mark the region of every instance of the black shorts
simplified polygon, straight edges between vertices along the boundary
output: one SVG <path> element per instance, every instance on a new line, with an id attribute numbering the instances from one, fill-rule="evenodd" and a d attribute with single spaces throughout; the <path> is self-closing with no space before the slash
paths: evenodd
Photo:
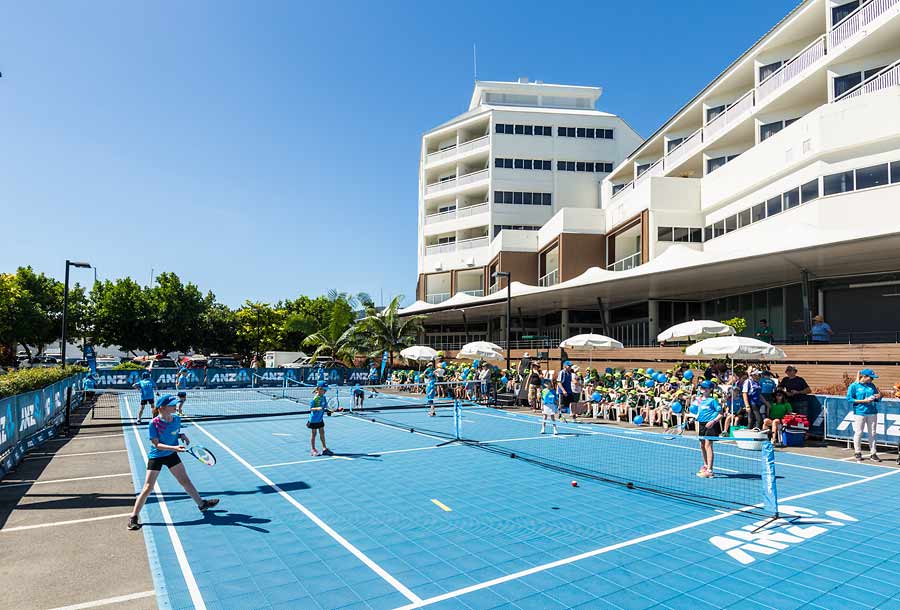
<path id="1" fill-rule="evenodd" d="M 711 428 L 707 428 L 707 422 L 702 423 L 698 422 L 698 436 L 716 437 L 720 436 L 722 430 L 720 421 L 716 421 Z"/>
<path id="2" fill-rule="evenodd" d="M 140 406 L 148 405 L 152 407 L 154 406 L 154 399 L 142 399 L 140 404 L 142 405 Z"/>
<path id="3" fill-rule="evenodd" d="M 559 404 L 561 411 L 563 408 L 567 409 L 574 400 L 573 394 L 569 394 L 559 393 Z"/>
<path id="4" fill-rule="evenodd" d="M 324 421 L 319 421 L 321 422 L 307 422 L 306 425 L 309 429 L 315 430 L 316 429 L 320 429 L 325 427 L 325 425 Z"/>
<path id="5" fill-rule="evenodd" d="M 182 463 L 180 457 L 176 451 L 166 456 L 148 459 L 147 469 L 150 470 L 160 471 L 164 465 L 170 469 Z"/>

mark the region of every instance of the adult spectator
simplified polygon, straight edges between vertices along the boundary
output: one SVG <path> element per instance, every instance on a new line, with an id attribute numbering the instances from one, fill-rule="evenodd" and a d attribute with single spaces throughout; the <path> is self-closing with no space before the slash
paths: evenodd
<path id="1" fill-rule="evenodd" d="M 763 406 L 767 407 L 770 405 L 762 395 L 761 388 L 759 382 L 761 370 L 754 368 L 749 371 L 749 376 L 742 386 L 742 395 L 744 404 L 749 408 L 749 419 L 748 426 L 755 431 L 759 431 L 763 423 L 761 410 Z"/>
<path id="2" fill-rule="evenodd" d="M 762 370 L 759 382 L 760 384 L 762 395 L 770 404 L 772 401 L 777 387 L 777 383 L 772 372 L 768 370 Z"/>
<path id="3" fill-rule="evenodd" d="M 767 319 L 761 319 L 755 333 L 756 338 L 767 343 L 771 343 L 773 339 L 772 329 L 768 326 Z"/>
<path id="4" fill-rule="evenodd" d="M 848 387 L 846 399 L 853 405 L 854 413 L 854 446 L 856 463 L 862 462 L 861 443 L 863 431 L 867 429 L 870 447 L 870 459 L 876 462 L 882 462 L 876 452 L 877 402 L 881 401 L 882 395 L 872 380 L 879 378 L 872 369 L 867 368 L 859 371 L 858 379 Z"/>
<path id="5" fill-rule="evenodd" d="M 784 391 L 790 403 L 794 413 L 807 414 L 807 395 L 811 393 L 811 389 L 805 379 L 797 375 L 798 369 L 791 365 L 785 368 L 785 375 L 778 384 L 777 388 Z"/>
<path id="6" fill-rule="evenodd" d="M 564 413 L 568 412 L 569 407 L 575 399 L 573 395 L 573 380 L 572 361 L 565 360 L 557 378 L 557 391 L 559 402 L 559 412 Z"/>
<path id="7" fill-rule="evenodd" d="M 824 319 L 822 315 L 819 314 L 813 317 L 813 324 L 810 330 L 810 335 L 812 343 L 825 344 L 830 343 L 831 337 L 834 333 L 831 327 Z"/>
<path id="8" fill-rule="evenodd" d="M 528 374 L 525 382 L 528 388 L 528 402 L 532 409 L 537 410 L 541 410 L 541 400 L 542 378 L 539 362 L 533 361 L 531 364 L 531 369 Z"/>

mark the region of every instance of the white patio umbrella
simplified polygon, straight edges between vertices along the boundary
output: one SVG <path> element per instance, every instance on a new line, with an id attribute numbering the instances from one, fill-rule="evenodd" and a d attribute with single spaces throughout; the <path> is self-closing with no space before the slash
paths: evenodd
<path id="1" fill-rule="evenodd" d="M 592 357 L 594 349 L 595 350 L 623 349 L 623 344 L 615 339 L 602 335 L 589 333 L 577 335 L 569 338 L 560 343 L 560 348 L 573 349 L 585 349 L 589 350 L 589 369 L 592 364 Z"/>
<path id="2" fill-rule="evenodd" d="M 503 348 L 496 344 L 488 341 L 473 341 L 462 346 L 461 351 L 468 351 L 487 350 L 496 352 L 500 352 Z"/>
<path id="3" fill-rule="evenodd" d="M 414 345 L 401 350 L 400 355 L 408 360 L 421 361 L 430 361 L 437 357 L 437 351 L 428 346 Z"/>
<path id="4" fill-rule="evenodd" d="M 487 348 L 483 346 L 479 347 L 469 348 L 469 346 L 464 346 L 464 348 L 457 353 L 457 358 L 475 360 L 504 360 L 506 357 L 497 351 Z"/>
<path id="5" fill-rule="evenodd" d="M 697 341 L 708 338 L 735 335 L 735 331 L 732 327 L 717 321 L 705 320 L 692 320 L 671 327 L 660 333 L 657 337 L 658 342 Z"/>
<path id="6" fill-rule="evenodd" d="M 777 347 L 756 339 L 741 336 L 711 337 L 686 348 L 685 355 L 695 357 L 706 358 L 727 357 L 733 360 L 782 360 L 786 358 L 785 352 Z"/>

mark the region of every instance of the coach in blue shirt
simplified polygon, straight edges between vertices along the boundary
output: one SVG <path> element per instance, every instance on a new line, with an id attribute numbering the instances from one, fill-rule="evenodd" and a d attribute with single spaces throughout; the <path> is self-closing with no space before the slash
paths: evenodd
<path id="1" fill-rule="evenodd" d="M 877 462 L 882 462 L 876 452 L 877 404 L 883 396 L 872 381 L 878 377 L 872 369 L 867 368 L 859 371 L 858 380 L 849 386 L 846 398 L 854 410 L 854 441 L 855 457 L 857 462 L 862 462 L 861 441 L 864 428 L 868 430 L 868 434 L 870 446 L 870 459 Z"/>

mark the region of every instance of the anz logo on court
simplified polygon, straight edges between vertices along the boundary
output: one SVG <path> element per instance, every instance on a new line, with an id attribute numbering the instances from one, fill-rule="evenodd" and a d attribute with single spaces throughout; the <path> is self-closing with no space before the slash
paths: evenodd
<path id="1" fill-rule="evenodd" d="M 743 565 L 751 564 L 758 558 L 754 556 L 769 556 L 827 532 L 831 529 L 845 526 L 859 520 L 842 512 L 833 510 L 826 511 L 821 518 L 816 511 L 797 506 L 779 506 L 781 518 L 770 520 L 762 520 L 735 530 L 727 531 L 725 535 L 710 537 L 709 542 Z"/>
<path id="2" fill-rule="evenodd" d="M 876 435 L 900 436 L 900 413 L 878 413 L 877 418 Z M 852 409 L 837 426 L 837 431 L 845 431 L 852 428 L 855 424 L 855 416 Z"/>
<path id="3" fill-rule="evenodd" d="M 347 378 L 347 382 L 369 382 L 369 377 L 367 372 L 362 370 L 353 370 L 348 373 Z"/>

